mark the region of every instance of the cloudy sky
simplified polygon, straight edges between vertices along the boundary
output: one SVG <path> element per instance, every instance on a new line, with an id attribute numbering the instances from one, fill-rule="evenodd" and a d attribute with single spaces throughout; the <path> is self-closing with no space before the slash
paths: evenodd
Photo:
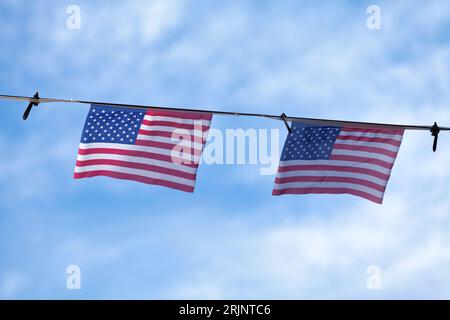
<path id="1" fill-rule="evenodd" d="M 25 103 L 1 101 L 0 165 L 0 298 L 163 298 L 168 299 L 253 298 L 270 299 L 331 298 L 450 298 L 450 135 L 441 134 L 438 153 L 432 154 L 430 133 L 407 131 L 382 206 L 351 196 L 316 195 L 271 197 L 274 176 L 260 176 L 259 165 L 201 165 L 194 195 L 170 189 L 105 178 L 73 180 L 72 175 L 87 105 L 40 105 L 25 123 L 21 118 Z M 3 0 L 0 4 L 0 94 L 32 95 L 38 89 L 42 96 L 227 110 L 355 120 L 450 125 L 450 5 L 449 1 L 245 1 L 187 1 L 180 0 L 126 1 L 38 1 Z M 281 143 L 287 134 L 282 122 L 214 116 L 211 128 L 258 128 L 280 129 Z M 77 264 L 81 269 L 81 290 L 66 289 L 66 267 Z M 366 8 L 375 3 L 381 10 L 381 30 L 368 30 Z M 77 5 L 81 11 L 81 29 L 67 28 L 68 5 Z M 368 267 L 375 265 L 381 272 L 381 289 L 368 289 Z"/>

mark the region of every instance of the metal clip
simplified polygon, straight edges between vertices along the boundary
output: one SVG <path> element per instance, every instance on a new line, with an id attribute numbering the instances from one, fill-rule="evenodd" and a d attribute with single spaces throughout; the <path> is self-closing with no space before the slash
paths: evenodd
<path id="1" fill-rule="evenodd" d="M 31 110 L 33 106 L 37 106 L 39 105 L 39 101 L 36 102 L 30 101 L 23 115 L 23 120 L 27 120 L 28 117 Z M 37 91 L 33 97 L 33 99 L 39 100 L 40 99 L 39 94 Z"/>
<path id="2" fill-rule="evenodd" d="M 287 117 L 285 113 L 282 113 L 281 115 L 281 119 L 282 119 L 286 127 L 290 134 L 291 133 L 292 133 L 293 130 L 292 129 L 289 125 L 287 121 Z"/>
<path id="3" fill-rule="evenodd" d="M 440 130 L 440 129 L 436 122 L 435 122 L 433 126 L 432 126 L 430 130 L 431 134 L 434 138 L 433 145 L 433 152 L 436 152 L 437 147 L 438 137 Z"/>

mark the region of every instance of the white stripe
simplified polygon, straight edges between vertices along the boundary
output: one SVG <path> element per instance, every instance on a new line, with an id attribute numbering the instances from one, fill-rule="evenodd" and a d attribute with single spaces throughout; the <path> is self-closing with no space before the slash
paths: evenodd
<path id="1" fill-rule="evenodd" d="M 152 116 L 146 115 L 145 114 L 144 119 L 150 121 L 163 121 L 172 122 L 180 124 L 197 124 L 203 126 L 207 126 L 211 125 L 209 120 L 197 119 L 186 119 L 173 117 L 159 116 Z"/>
<path id="2" fill-rule="evenodd" d="M 76 156 L 78 161 L 82 161 L 102 159 L 111 160 L 117 160 L 135 163 L 154 165 L 157 166 L 172 169 L 183 172 L 193 174 L 197 173 L 197 168 L 177 164 L 159 160 L 139 157 L 112 154 L 96 153 L 97 154 L 81 155 Z"/>
<path id="3" fill-rule="evenodd" d="M 104 148 L 113 149 L 126 150 L 147 152 L 156 153 L 156 154 L 165 155 L 173 157 L 177 159 L 182 159 L 187 161 L 191 161 L 195 163 L 199 162 L 200 156 L 193 155 L 188 153 L 182 153 L 178 151 L 170 150 L 162 148 L 150 147 L 146 146 L 134 145 L 123 144 L 105 143 L 87 143 L 89 144 L 80 143 L 80 148 L 83 149 Z"/>
<path id="4" fill-rule="evenodd" d="M 336 139 L 336 143 L 348 145 L 358 146 L 369 147 L 375 147 L 383 149 L 394 152 L 398 152 L 399 148 L 398 146 L 391 145 L 391 144 L 376 142 L 359 141 L 347 140 L 342 140 L 338 138 Z"/>
<path id="5" fill-rule="evenodd" d="M 138 134 L 137 139 L 138 140 L 142 140 L 160 142 L 177 145 L 177 146 L 190 147 L 199 151 L 202 151 L 203 147 L 203 143 L 198 143 L 194 141 L 190 141 L 187 139 L 174 139 L 167 137 L 156 136 L 152 136 L 140 134 Z"/>
<path id="6" fill-rule="evenodd" d="M 375 164 L 366 163 L 350 161 L 334 160 L 289 160 L 287 161 L 280 161 L 279 167 L 299 165 L 323 165 L 336 166 L 355 167 L 369 169 L 385 174 L 390 175 L 391 169 L 379 166 Z"/>
<path id="7" fill-rule="evenodd" d="M 80 173 L 93 171 L 104 170 L 116 172 L 136 175 L 144 177 L 162 180 L 173 182 L 193 187 L 195 183 L 195 180 L 186 179 L 166 174 L 145 170 L 129 168 L 117 166 L 105 165 L 92 165 L 94 166 L 75 167 L 75 172 Z"/>
<path id="8" fill-rule="evenodd" d="M 202 139 L 205 134 L 206 136 L 207 131 L 197 130 L 193 129 L 189 130 L 190 129 L 177 128 L 166 126 L 153 126 L 155 125 L 150 126 L 142 124 L 140 128 L 142 130 L 151 131 L 149 132 L 158 131 L 168 132 L 172 133 L 172 136 L 188 135 L 192 136 L 196 136 Z"/>
<path id="9" fill-rule="evenodd" d="M 351 189 L 365 192 L 382 199 L 384 193 L 373 189 L 366 186 L 356 184 L 348 183 L 326 182 L 291 182 L 293 183 L 274 184 L 274 189 L 278 190 L 282 190 L 290 188 L 349 188 Z"/>
<path id="10" fill-rule="evenodd" d="M 383 154 L 363 151 L 347 150 L 337 149 L 333 149 L 332 151 L 332 155 L 340 155 L 353 156 L 366 157 L 368 158 L 381 160 L 389 163 L 393 163 L 395 159 L 395 157 L 391 157 Z"/>
<path id="11" fill-rule="evenodd" d="M 298 171 L 278 172 L 277 175 L 278 178 L 294 177 L 299 176 L 327 177 L 344 177 L 361 179 L 375 183 L 381 186 L 386 186 L 387 180 L 382 179 L 366 174 L 350 172 L 330 171 L 326 170 L 322 171 L 312 170 L 302 170 Z"/>
<path id="12" fill-rule="evenodd" d="M 368 132 L 349 132 L 341 131 L 338 136 L 349 136 L 362 137 L 375 138 L 373 137 L 379 138 L 390 139 L 394 140 L 401 141 L 403 136 L 398 134 L 388 134 L 384 133 Z"/>

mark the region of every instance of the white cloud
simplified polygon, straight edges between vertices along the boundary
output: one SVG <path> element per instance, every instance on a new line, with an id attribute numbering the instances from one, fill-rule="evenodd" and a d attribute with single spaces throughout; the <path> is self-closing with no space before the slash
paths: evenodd
<path id="1" fill-rule="evenodd" d="M 27 277 L 23 274 L 19 272 L 10 272 L 0 276 L 0 299 L 13 299 L 21 292 L 28 282 Z"/>
<path id="2" fill-rule="evenodd" d="M 288 10 L 254 9 L 241 4 L 224 5 L 205 14 L 198 13 L 198 23 L 184 21 L 189 15 L 184 2 L 155 1 L 99 7 L 86 3 L 81 4 L 83 23 L 80 32 L 65 29 L 65 7 L 41 6 L 25 31 L 31 38 L 24 50 L 20 50 L 10 76 L 21 85 L 31 69 L 44 87 L 55 95 L 66 94 L 129 101 L 182 105 L 215 104 L 222 108 L 302 115 L 430 124 L 437 119 L 441 125 L 450 123 L 449 46 L 431 38 L 445 23 L 450 7 L 442 2 L 425 5 L 399 3 L 382 5 L 383 29 L 377 34 L 365 29 L 365 8 L 361 8 L 361 16 L 353 16 L 343 9 L 327 10 L 310 5 L 294 14 Z M 238 192 L 227 195 L 211 207 L 194 208 L 192 198 L 176 198 L 186 200 L 182 204 L 168 203 L 171 208 L 154 212 L 154 206 L 161 202 L 150 189 L 142 199 L 136 199 L 123 182 L 101 184 L 99 196 L 127 194 L 131 201 L 141 201 L 149 206 L 149 216 L 158 215 L 158 220 L 145 219 L 125 206 L 123 220 L 119 219 L 93 226 L 89 232 L 79 234 L 78 226 L 57 244 L 42 235 L 42 241 L 51 248 L 52 258 L 80 261 L 105 274 L 109 265 L 132 261 L 143 274 L 149 269 L 161 278 L 158 289 L 169 298 L 371 298 L 375 295 L 365 287 L 367 265 L 376 264 L 382 268 L 383 288 L 377 297 L 449 297 L 450 259 L 448 231 L 450 206 L 447 198 L 450 178 L 448 137 L 442 132 L 438 153 L 431 154 L 431 138 L 428 132 L 407 132 L 383 206 L 372 205 L 357 198 L 328 196 L 270 197 L 271 184 L 253 206 L 245 204 L 246 198 L 230 205 L 229 198 L 240 198 Z M 0 179 L 4 192 L 1 204 L 12 208 L 21 200 L 36 201 L 63 194 L 62 181 L 70 183 L 83 111 L 67 114 L 44 108 L 32 115 L 33 127 L 11 148 L 5 135 L 0 141 L 1 150 L 9 148 L 9 153 L 2 153 Z M 17 296 L 28 281 L 24 275 L 14 273 L 2 277 L 1 296 Z M 227 179 L 230 188 L 239 188 L 244 178 L 252 185 L 258 176 L 238 168 Z M 159 261 L 182 272 L 177 276 L 157 269 Z M 24 31 L 18 26 L 9 26 L 7 41 Z M 149 283 L 137 283 L 130 291 L 143 294 Z M 109 283 L 99 291 L 117 293 L 122 290 Z M 52 217 L 42 209 L 34 208 L 44 221 Z M 123 274 L 112 266 L 112 277 Z M 54 288 L 50 286 L 45 293 L 51 296 Z M 57 130 L 47 123 L 59 123 Z M 97 218 L 89 213 L 85 221 Z M 192 206 L 187 214 L 185 206 Z"/>
<path id="3" fill-rule="evenodd" d="M 24 139 L 12 146 L 4 140 L 0 140 L 0 147 L 9 151 L 1 154 L 0 159 L 0 164 L 2 168 L 0 175 L 0 181 L 3 187 L 2 189 L 3 195 L 0 203 L 16 206 L 23 200 L 50 200 L 55 193 L 59 190 L 60 186 L 58 186 L 56 176 L 60 177 L 59 172 L 66 172 L 65 177 L 69 176 L 67 168 L 65 164 L 72 162 L 74 166 L 76 154 L 70 140 L 66 136 L 62 136 L 58 139 L 54 139 L 47 135 L 50 132 L 41 132 L 41 134 L 28 136 Z"/>
<path id="4" fill-rule="evenodd" d="M 446 230 L 450 218 L 427 213 L 426 205 L 399 197 L 390 198 L 383 208 L 368 204 L 362 204 L 343 210 L 336 210 L 325 217 L 323 213 L 311 211 L 296 214 L 292 207 L 288 212 L 276 208 L 265 208 L 260 216 L 266 216 L 268 210 L 281 211 L 294 221 L 262 227 L 253 221 L 259 214 L 240 219 L 242 225 L 238 228 L 232 223 L 223 222 L 222 227 L 227 231 L 217 234 L 202 246 L 203 251 L 201 267 L 175 290 L 175 298 L 263 298 L 268 295 L 272 298 L 371 298 L 375 293 L 366 288 L 366 268 L 373 264 L 381 266 L 383 285 L 378 297 L 393 298 L 417 298 L 431 296 L 448 297 L 449 286 L 446 281 L 435 282 L 435 278 L 444 279 L 450 278 L 448 267 L 450 263 L 449 241 Z M 434 294 L 429 291 L 414 290 L 421 283 L 427 288 L 432 285 Z M 423 206 L 424 215 L 417 214 L 418 206 Z M 295 218 L 296 215 L 306 215 L 310 218 Z M 301 209 L 301 198 L 297 203 Z M 205 287 L 211 290 L 199 290 Z"/>
<path id="5" fill-rule="evenodd" d="M 165 31 L 177 24 L 180 18 L 181 5 L 180 1 L 170 0 L 172 1 L 164 1 L 142 2 L 138 7 L 137 11 L 140 22 L 140 28 L 142 36 L 142 40 L 145 42 L 151 42 L 163 36 Z"/>

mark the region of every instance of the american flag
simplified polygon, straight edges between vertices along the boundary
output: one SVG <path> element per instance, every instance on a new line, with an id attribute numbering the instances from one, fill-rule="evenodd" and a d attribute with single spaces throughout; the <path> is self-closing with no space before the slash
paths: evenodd
<path id="1" fill-rule="evenodd" d="M 349 194 L 361 197 L 382 204 L 385 189 L 403 137 L 403 130 L 363 129 L 329 126 L 308 126 L 294 121 L 292 127 L 293 132 L 288 135 L 282 153 L 272 195 L 293 194 Z"/>
<path id="2" fill-rule="evenodd" d="M 212 114 L 185 112 L 150 110 L 146 111 L 105 105 L 91 105 L 83 130 L 74 175 L 75 179 L 99 176 L 106 176 L 114 178 L 130 180 L 172 188 L 193 193 L 198 165 L 212 118 Z"/>

